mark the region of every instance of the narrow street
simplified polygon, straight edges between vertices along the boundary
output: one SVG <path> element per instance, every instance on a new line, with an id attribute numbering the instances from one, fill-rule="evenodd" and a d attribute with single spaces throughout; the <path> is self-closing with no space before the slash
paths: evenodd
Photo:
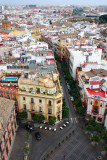
<path id="1" fill-rule="evenodd" d="M 69 108 L 69 121 L 73 120 L 72 119 L 72 118 L 76 118 L 75 112 L 73 106 L 73 104 L 72 104 L 68 90 L 65 80 L 64 76 L 63 75 L 62 69 L 60 63 L 58 63 L 58 65 L 60 77 L 62 81 L 62 87 L 64 96 L 66 103 Z"/>

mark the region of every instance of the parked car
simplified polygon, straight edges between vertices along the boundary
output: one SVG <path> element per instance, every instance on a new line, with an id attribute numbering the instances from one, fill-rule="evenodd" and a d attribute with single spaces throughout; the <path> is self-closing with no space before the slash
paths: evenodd
<path id="1" fill-rule="evenodd" d="M 37 132 L 36 131 L 35 136 L 37 140 L 41 140 L 41 136 L 39 132 Z"/>
<path id="2" fill-rule="evenodd" d="M 30 130 L 28 131 L 33 131 L 34 129 L 33 125 L 32 125 L 28 123 L 25 124 L 26 129 Z"/>
<path id="3" fill-rule="evenodd" d="M 74 97 L 70 96 L 72 97 L 70 97 L 71 101 L 74 101 Z"/>

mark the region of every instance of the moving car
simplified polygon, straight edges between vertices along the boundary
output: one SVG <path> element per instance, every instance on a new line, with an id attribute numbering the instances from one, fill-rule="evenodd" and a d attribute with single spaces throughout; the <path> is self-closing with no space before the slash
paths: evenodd
<path id="1" fill-rule="evenodd" d="M 36 131 L 35 136 L 37 140 L 41 140 L 41 136 L 39 132 L 37 132 Z"/>

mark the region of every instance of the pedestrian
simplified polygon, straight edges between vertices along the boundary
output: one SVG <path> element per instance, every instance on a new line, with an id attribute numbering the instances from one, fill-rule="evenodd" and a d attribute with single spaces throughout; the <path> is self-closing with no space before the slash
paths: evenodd
<path id="1" fill-rule="evenodd" d="M 64 156 L 64 160 L 65 160 L 65 154 Z"/>

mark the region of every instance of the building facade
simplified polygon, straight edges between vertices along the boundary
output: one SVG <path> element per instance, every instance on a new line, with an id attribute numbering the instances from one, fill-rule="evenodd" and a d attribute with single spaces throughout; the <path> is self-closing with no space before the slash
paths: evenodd
<path id="1" fill-rule="evenodd" d="M 11 149 L 15 134 L 16 126 L 17 126 L 16 123 L 16 119 L 15 110 L 14 101 L 3 98 L 0 98 L 0 160 L 7 160 L 9 156 L 10 150 Z"/>
<path id="2" fill-rule="evenodd" d="M 102 84 L 101 83 L 101 78 L 97 77 L 93 77 L 95 78 L 90 78 L 89 83 L 89 87 L 85 87 L 84 90 L 84 100 L 86 111 L 86 115 L 89 120 L 89 117 L 93 117 L 94 118 L 96 122 L 103 124 L 104 122 L 105 117 L 105 113 L 107 109 L 107 82 L 106 82 Z"/>
<path id="3" fill-rule="evenodd" d="M 19 96 L 19 112 L 26 111 L 28 114 L 28 119 L 32 119 L 35 114 L 40 114 L 45 116 L 45 120 L 48 121 L 51 116 L 57 117 L 56 118 L 57 121 L 62 119 L 62 90 L 60 86 L 58 74 L 48 74 L 42 75 L 38 74 L 35 72 L 28 72 L 30 73 L 26 73 L 26 77 L 25 79 L 25 74 L 20 78 L 18 82 L 19 88 L 18 94 Z"/>

